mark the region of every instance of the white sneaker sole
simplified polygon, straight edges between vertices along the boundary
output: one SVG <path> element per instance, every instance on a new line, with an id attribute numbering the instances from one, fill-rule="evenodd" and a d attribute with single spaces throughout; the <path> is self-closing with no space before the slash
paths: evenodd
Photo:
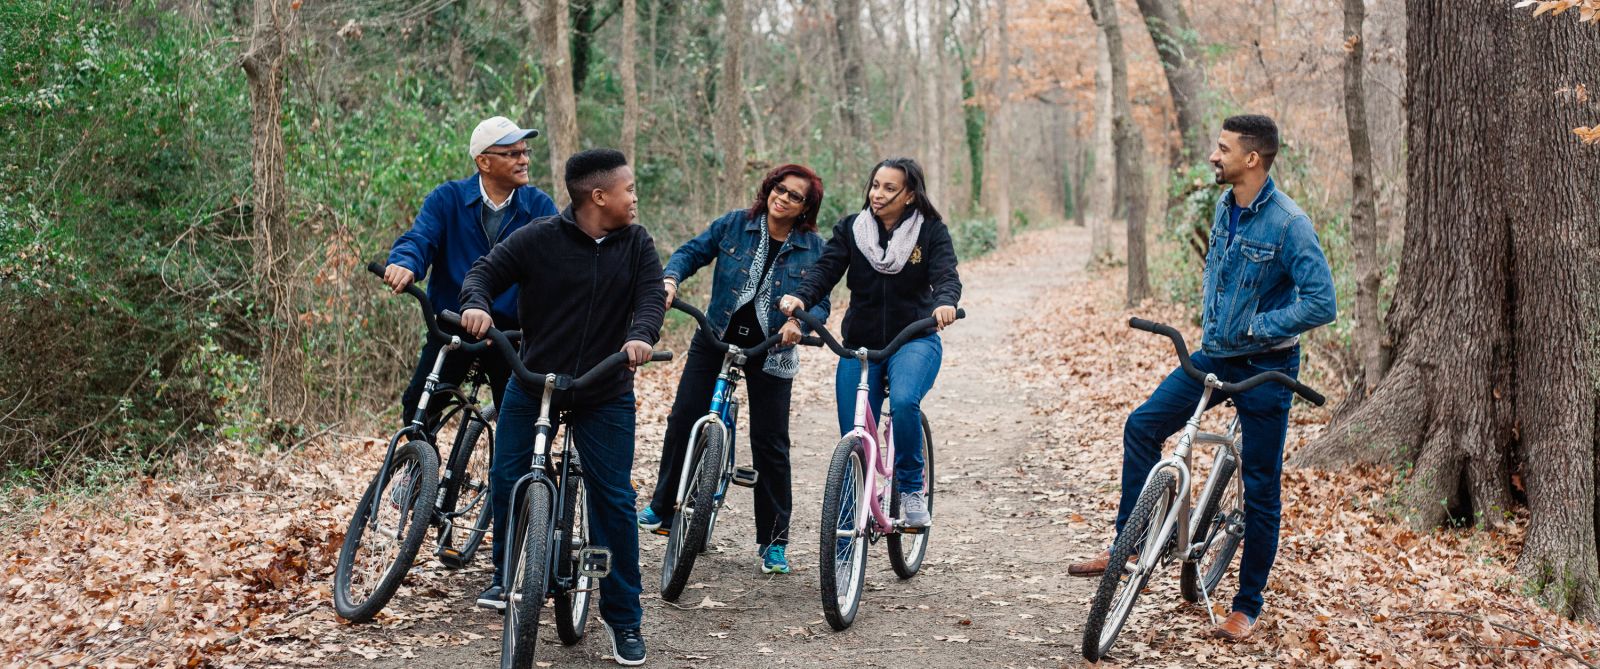
<path id="1" fill-rule="evenodd" d="M 506 603 L 504 599 L 494 600 L 495 599 L 477 598 L 476 605 L 481 608 L 489 609 L 503 612 L 506 607 Z"/>
<path id="2" fill-rule="evenodd" d="M 611 646 L 611 655 L 614 661 L 623 666 L 636 666 L 644 664 L 648 656 L 633 661 L 627 660 L 621 657 L 617 649 L 615 632 L 607 623 L 601 622 L 606 629 Z"/>

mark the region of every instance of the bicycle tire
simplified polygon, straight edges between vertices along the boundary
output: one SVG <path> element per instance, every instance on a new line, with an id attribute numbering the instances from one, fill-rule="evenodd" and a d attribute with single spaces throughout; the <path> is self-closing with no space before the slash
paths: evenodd
<path id="1" fill-rule="evenodd" d="M 721 478 L 721 464 L 726 457 L 723 450 L 726 442 L 723 425 L 714 421 L 708 421 L 698 435 L 688 466 L 692 466 L 688 489 L 684 494 L 685 505 L 674 514 L 672 529 L 668 537 L 668 545 L 662 561 L 661 596 L 665 601 L 676 601 L 688 583 L 696 558 L 703 548 L 715 503 L 714 497 Z"/>
<path id="2" fill-rule="evenodd" d="M 901 579 L 913 578 L 919 571 L 926 555 L 932 529 L 931 525 L 916 534 L 892 533 L 887 538 L 887 550 L 892 568 Z M 923 441 L 923 476 L 927 508 L 931 518 L 934 511 L 934 452 L 931 428 L 924 412 L 921 422 Z M 892 496 L 890 518 L 898 518 L 900 514 L 898 483 L 896 483 L 896 491 Z"/>
<path id="3" fill-rule="evenodd" d="M 532 483 L 526 487 L 519 509 L 514 518 L 518 521 L 513 546 L 517 553 L 509 565 L 504 584 L 507 601 L 504 613 L 501 669 L 527 669 L 534 666 L 540 613 L 545 600 L 548 582 L 549 548 L 550 492 L 542 483 Z"/>
<path id="4" fill-rule="evenodd" d="M 426 535 L 432 516 L 438 481 L 438 459 L 432 446 L 423 441 L 409 441 L 396 450 L 388 471 L 381 471 L 372 479 L 347 528 L 336 566 L 334 578 L 334 604 L 338 615 L 353 623 L 369 622 L 390 601 L 411 567 Z M 376 532 L 369 534 L 369 520 L 385 506 L 384 498 L 404 498 L 404 505 L 396 503 L 393 508 L 398 512 L 394 528 L 404 530 L 398 541 L 398 549 L 392 561 L 381 558 L 374 566 L 387 562 L 369 594 L 352 593 L 354 571 L 363 556 L 364 541 L 383 536 Z M 386 482 L 385 490 L 377 490 L 380 478 Z"/>
<path id="5" fill-rule="evenodd" d="M 1154 570 L 1137 575 L 1129 575 L 1124 567 L 1130 557 L 1143 555 L 1150 550 L 1164 550 L 1167 542 L 1158 543 L 1160 528 L 1177 494 L 1174 474 L 1164 468 L 1154 476 L 1142 491 L 1134 508 L 1111 550 L 1107 570 L 1102 576 L 1085 623 L 1082 650 L 1084 658 L 1094 663 L 1105 657 L 1131 614 L 1135 602 Z"/>
<path id="6" fill-rule="evenodd" d="M 447 568 L 460 569 L 469 564 L 482 544 L 492 522 L 489 499 L 489 478 L 493 449 L 492 436 L 487 440 L 482 439 L 484 434 L 493 434 L 485 427 L 496 421 L 497 407 L 492 405 L 480 414 L 482 421 L 468 419 L 465 426 L 455 440 L 446 469 L 455 479 L 448 490 L 442 489 L 441 514 L 456 514 L 464 502 L 468 510 L 455 518 L 457 525 L 466 524 L 471 530 L 460 532 L 461 538 L 458 546 L 454 529 L 448 532 L 441 528 L 438 539 L 440 560 Z M 455 548 L 458 553 L 453 557 L 443 549 Z"/>
<path id="7" fill-rule="evenodd" d="M 558 557 L 558 574 L 564 579 L 570 579 L 573 587 L 556 595 L 554 599 L 554 614 L 558 636 L 562 644 L 570 646 L 582 640 L 585 634 L 592 596 L 593 579 L 578 574 L 578 552 L 588 545 L 590 516 L 587 510 L 587 497 L 584 480 L 573 469 L 567 474 L 573 477 L 566 485 L 565 499 L 561 512 L 561 539 Z"/>
<path id="8" fill-rule="evenodd" d="M 1222 484 L 1206 491 L 1201 514 L 1198 518 L 1194 541 L 1203 541 L 1207 544 L 1196 561 L 1185 561 L 1182 566 L 1180 584 L 1183 597 L 1190 602 L 1202 602 L 1206 596 L 1213 592 L 1224 576 L 1243 538 L 1242 531 L 1235 531 L 1243 522 L 1243 500 L 1229 493 L 1235 489 L 1230 483 L 1237 465 L 1231 456 L 1219 455 L 1217 464 L 1219 476 L 1213 478 Z"/>
<path id="9" fill-rule="evenodd" d="M 822 605 L 826 620 L 835 631 L 843 631 L 851 625 L 858 611 L 865 580 L 866 550 L 869 537 L 859 533 L 847 538 L 838 537 L 837 531 L 855 531 L 856 506 L 864 501 L 867 464 L 862 459 L 858 436 L 848 435 L 834 448 L 825 485 L 820 527 L 819 574 Z"/>

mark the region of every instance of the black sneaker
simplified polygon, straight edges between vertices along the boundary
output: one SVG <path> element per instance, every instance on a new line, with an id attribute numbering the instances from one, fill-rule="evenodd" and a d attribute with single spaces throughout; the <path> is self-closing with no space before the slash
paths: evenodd
<path id="1" fill-rule="evenodd" d="M 634 666 L 644 664 L 646 657 L 646 648 L 639 627 L 616 629 L 606 623 L 606 628 L 610 633 L 612 648 L 612 655 L 617 663 L 626 666 Z"/>
<path id="2" fill-rule="evenodd" d="M 506 608 L 505 593 L 503 587 L 497 583 L 491 583 L 489 587 L 479 594 L 476 600 L 477 606 L 484 608 L 502 611 Z"/>

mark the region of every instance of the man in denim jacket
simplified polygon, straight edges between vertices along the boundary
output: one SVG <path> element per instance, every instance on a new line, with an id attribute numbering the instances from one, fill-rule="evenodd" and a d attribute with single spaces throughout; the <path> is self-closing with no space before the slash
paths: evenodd
<path id="1" fill-rule="evenodd" d="M 1267 175 L 1279 145 L 1276 124 L 1266 116 L 1246 115 L 1227 118 L 1211 158 L 1218 184 L 1229 184 L 1216 209 L 1204 274 L 1203 346 L 1191 359 L 1201 371 L 1216 374 L 1223 382 L 1237 382 L 1265 371 L 1279 371 L 1296 378 L 1299 370 L 1299 334 L 1335 320 L 1336 299 L 1330 270 L 1309 217 Z M 1279 384 L 1267 383 L 1233 397 L 1243 433 L 1241 461 L 1244 488 L 1245 530 L 1239 575 L 1240 585 L 1229 616 L 1211 635 L 1237 641 L 1249 637 L 1263 605 L 1262 592 L 1276 554 L 1281 510 L 1280 493 L 1282 458 L 1292 391 Z M 1161 457 L 1161 444 L 1185 425 L 1204 389 L 1178 368 L 1165 379 L 1147 401 L 1130 415 L 1125 425 L 1121 496 L 1116 525 L 1119 533 L 1132 510 L 1148 474 Z M 1068 568 L 1074 576 L 1099 576 L 1107 567 L 1108 553 Z M 1220 392 L 1212 394 L 1213 405 L 1229 398 Z"/>

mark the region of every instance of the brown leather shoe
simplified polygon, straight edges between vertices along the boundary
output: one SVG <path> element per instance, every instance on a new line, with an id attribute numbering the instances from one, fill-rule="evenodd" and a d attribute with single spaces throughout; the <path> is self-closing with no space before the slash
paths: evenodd
<path id="1" fill-rule="evenodd" d="M 1248 616 L 1238 611 L 1232 611 L 1222 623 L 1211 630 L 1210 637 L 1236 642 L 1245 640 L 1252 634 L 1255 623 Z"/>
<path id="2" fill-rule="evenodd" d="M 1069 564 L 1067 570 L 1069 575 L 1075 577 L 1093 577 L 1102 575 L 1105 571 L 1110 559 L 1109 551 L 1105 551 L 1094 558 L 1081 562 Z"/>

